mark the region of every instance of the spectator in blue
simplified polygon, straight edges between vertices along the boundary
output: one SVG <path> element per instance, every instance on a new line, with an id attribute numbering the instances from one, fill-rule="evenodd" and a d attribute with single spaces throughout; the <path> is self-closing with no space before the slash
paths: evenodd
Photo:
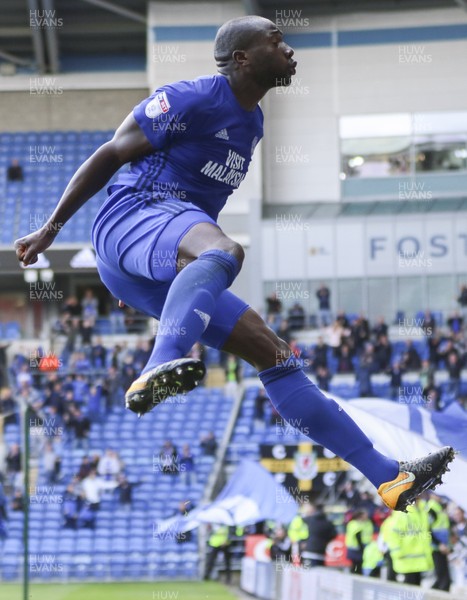
<path id="1" fill-rule="evenodd" d="M 126 333 L 125 320 L 125 313 L 123 309 L 124 307 L 120 304 L 119 300 L 111 296 L 110 309 L 109 317 L 111 329 L 112 334 L 119 334 Z"/>
<path id="2" fill-rule="evenodd" d="M 78 515 L 77 526 L 79 528 L 85 528 L 94 529 L 96 521 L 96 512 L 93 507 L 89 502 L 84 502 L 80 510 Z"/>
<path id="3" fill-rule="evenodd" d="M 447 323 L 452 333 L 457 334 L 461 332 L 462 332 L 463 324 L 464 320 L 458 311 L 456 311 L 448 318 Z"/>
<path id="4" fill-rule="evenodd" d="M 90 388 L 87 400 L 87 415 L 91 422 L 101 422 L 104 416 L 104 412 L 102 388 L 100 385 L 94 385 Z"/>
<path id="5" fill-rule="evenodd" d="M 78 518 L 81 501 L 75 490 L 74 483 L 69 483 L 63 496 L 62 513 L 64 520 L 64 528 L 75 529 L 77 528 Z"/>
<path id="6" fill-rule="evenodd" d="M 189 445 L 185 443 L 182 449 L 182 453 L 180 457 L 179 464 L 181 479 L 184 485 L 189 486 L 197 484 L 197 479 L 195 469 L 195 462 Z"/>
<path id="7" fill-rule="evenodd" d="M 90 360 L 92 368 L 98 370 L 102 370 L 106 368 L 107 350 L 104 346 L 100 337 L 97 337 L 95 344 L 91 346 Z"/>
<path id="8" fill-rule="evenodd" d="M 82 314 L 83 321 L 84 319 L 92 321 L 93 327 L 98 316 L 98 299 L 95 297 L 92 289 L 89 288 L 85 290 L 84 296 L 81 302 Z"/>
<path id="9" fill-rule="evenodd" d="M 84 374 L 79 374 L 74 377 L 72 385 L 73 392 L 74 394 L 74 398 L 78 401 L 82 403 L 85 398 L 89 392 L 89 384 L 87 379 Z M 81 359 L 77 359 L 75 364 L 79 365 Z M 85 364 L 89 365 L 89 363 L 86 358 L 87 363 Z M 80 358 L 84 357 L 81 353 Z"/>
<path id="10" fill-rule="evenodd" d="M 330 302 L 331 294 L 329 288 L 324 285 L 326 284 L 321 283 L 319 288 L 316 293 L 316 296 L 318 300 L 318 313 L 320 321 L 320 325 L 323 327 L 327 327 L 331 322 L 331 317 Z"/>
<path id="11" fill-rule="evenodd" d="M 71 362 L 71 368 L 78 372 L 88 372 L 91 368 L 91 363 L 84 352 L 76 352 L 73 356 Z"/>

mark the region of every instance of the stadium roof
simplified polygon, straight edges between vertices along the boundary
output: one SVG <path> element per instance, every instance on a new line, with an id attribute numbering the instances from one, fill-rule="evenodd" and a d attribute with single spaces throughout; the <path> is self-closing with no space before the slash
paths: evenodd
<path id="1" fill-rule="evenodd" d="M 2 0 L 0 34 L 0 61 L 3 73 L 12 73 L 14 69 L 44 73 L 71 72 L 79 70 L 128 70 L 145 68 L 146 40 L 146 16 L 148 0 Z M 467 0 L 352 0 L 252 0 L 243 0 L 246 13 L 260 14 L 274 20 L 278 11 L 295 10 L 312 17 L 360 12 L 412 10 L 422 10 L 460 6 L 467 10 Z M 171 0 L 180 3 L 184 0 Z"/>

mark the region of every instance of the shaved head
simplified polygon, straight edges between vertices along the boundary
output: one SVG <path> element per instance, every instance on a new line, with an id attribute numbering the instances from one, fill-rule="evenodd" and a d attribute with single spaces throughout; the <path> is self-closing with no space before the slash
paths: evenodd
<path id="1" fill-rule="evenodd" d="M 249 49 L 257 39 L 259 34 L 268 30 L 272 31 L 277 28 L 269 19 L 253 15 L 232 19 L 221 26 L 216 35 L 214 47 L 214 56 L 219 70 L 225 69 L 233 60 L 232 56 L 235 51 L 244 51 Z"/>
<path id="2" fill-rule="evenodd" d="M 219 73 L 228 78 L 231 87 L 237 90 L 239 96 L 248 96 L 245 90 L 256 89 L 256 97 L 261 98 L 268 90 L 278 86 L 289 86 L 297 64 L 292 58 L 294 51 L 283 39 L 283 33 L 274 22 L 268 19 L 254 15 L 250 15 L 233 19 L 223 24 L 219 29 L 216 36 L 214 46 L 214 55 Z"/>

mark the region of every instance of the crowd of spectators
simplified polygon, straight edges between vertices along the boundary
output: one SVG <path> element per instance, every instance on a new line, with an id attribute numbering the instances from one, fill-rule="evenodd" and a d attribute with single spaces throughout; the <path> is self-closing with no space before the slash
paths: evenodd
<path id="1" fill-rule="evenodd" d="M 96 324 L 101 315 L 106 313 L 109 324 L 109 333 L 116 334 L 124 334 L 129 333 L 144 334 L 147 330 L 148 318 L 129 307 L 124 305 L 110 295 L 107 302 L 101 303 L 90 287 L 84 291 L 81 301 L 74 295 L 70 296 L 65 300 L 53 329 L 56 336 L 61 336 L 65 338 L 65 351 L 62 359 L 63 363 L 68 363 L 68 358 L 78 347 L 87 349 L 92 343 L 92 339 L 96 332 Z M 105 358 L 102 353 L 96 352 L 89 359 L 94 368 L 104 364 Z M 100 306 L 100 304 L 107 304 L 107 306 Z"/>
<path id="2" fill-rule="evenodd" d="M 109 447 L 102 456 L 93 455 L 89 440 L 92 425 L 103 423 L 114 405 L 122 406 L 125 391 L 146 364 L 152 348 L 152 340 L 142 339 L 130 348 L 126 342 L 106 346 L 101 337 L 93 334 L 83 337 L 80 322 L 87 323 L 92 327 L 97 315 L 97 302 L 91 291 L 86 293 L 81 305 L 73 298 L 67 300 L 64 323 L 77 331 L 67 340 L 64 353 L 59 356 L 46 355 L 40 347 L 32 353 L 18 351 L 5 366 L 4 385 L 0 392 L 0 425 L 3 429 L 10 424 L 20 425 L 19 414 L 22 401 L 29 407 L 31 457 L 40 460 L 41 472 L 48 484 L 66 485 L 62 506 L 64 527 L 93 527 L 102 496 L 112 497 L 124 507 L 130 507 L 132 500 L 132 490 L 142 482 L 129 481 L 117 452 Z M 24 510 L 23 467 L 19 444 L 11 444 L 8 448 L 0 443 L 0 481 L 5 512 L 0 522 L 4 523 L 8 510 Z M 196 484 L 195 464 L 190 448 L 185 445 L 179 458 L 182 477 L 188 486 Z M 79 449 L 86 454 L 76 473 L 71 477 L 62 473 L 62 458 L 67 449 Z M 209 448 L 217 443 L 214 439 L 200 440 L 200 451 L 204 454 L 204 443 Z M 45 357 L 48 361 L 48 368 L 42 368 Z"/>
<path id="3" fill-rule="evenodd" d="M 402 377 L 409 372 L 419 373 L 421 390 L 418 397 L 425 400 L 426 407 L 435 410 L 442 410 L 446 404 L 446 397 L 458 400 L 463 407 L 467 400 L 461 392 L 461 370 L 467 368 L 467 286 L 462 286 L 458 299 L 460 310 L 451 314 L 442 328 L 428 309 L 423 315 L 413 319 L 408 319 L 400 315 L 394 323 L 388 324 L 382 316 L 372 323 L 363 315 L 350 316 L 340 310 L 331 321 L 329 289 L 322 284 L 316 293 L 319 306 L 317 324 L 322 326 L 317 342 L 309 346 L 299 344 L 294 336 L 297 330 L 303 328 L 304 316 L 299 328 L 294 316 L 300 312 L 297 304 L 293 305 L 286 314 L 277 295 L 273 294 L 266 299 L 268 323 L 291 347 L 296 356 L 300 358 L 305 368 L 314 375 L 320 388 L 328 392 L 333 375 L 353 375 L 358 385 L 360 397 L 373 396 L 372 375 L 385 374 L 390 378 L 390 398 L 397 400 L 403 392 Z M 449 383 L 444 391 L 435 383 L 435 373 L 440 370 L 446 370 Z"/>
<path id="4" fill-rule="evenodd" d="M 196 485 L 197 481 L 196 466 L 196 461 L 189 444 L 183 444 L 181 453 L 179 453 L 177 448 L 171 439 L 167 439 L 164 443 L 158 455 L 154 457 L 154 470 L 159 471 L 167 475 L 180 477 L 182 484 L 188 487 Z M 202 456 L 216 456 L 218 445 L 214 432 L 210 431 L 200 437 L 200 448 Z"/>
<path id="5" fill-rule="evenodd" d="M 375 500 L 373 496 L 352 479 L 348 479 L 339 489 L 331 508 L 317 502 L 309 502 L 307 498 L 300 506 L 298 513 L 290 523 L 264 522 L 261 529 L 268 537 L 268 546 L 271 560 L 275 562 L 278 570 L 293 565 L 305 568 L 322 567 L 339 558 L 341 568 L 346 564 L 346 569 L 355 574 L 379 578 L 384 572 L 385 579 L 419 585 L 423 576 L 430 576 L 432 588 L 448 592 L 454 579 L 460 586 L 464 581 L 464 570 L 467 565 L 467 517 L 461 508 L 432 492 L 426 492 L 409 514 L 392 511 Z M 413 560 L 415 544 L 424 545 L 423 555 L 428 559 L 423 564 Z M 328 545 L 331 541 L 336 545 L 330 554 Z M 336 549 L 343 546 L 343 555 Z M 404 545 L 406 540 L 408 544 L 406 550 Z"/>

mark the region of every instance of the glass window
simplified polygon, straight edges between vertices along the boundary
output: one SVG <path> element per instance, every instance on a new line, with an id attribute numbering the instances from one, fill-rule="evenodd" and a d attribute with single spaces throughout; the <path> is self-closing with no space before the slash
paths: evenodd
<path id="1" fill-rule="evenodd" d="M 343 279 L 337 281 L 337 301 L 334 305 L 336 308 L 335 312 L 343 310 L 347 313 L 359 314 L 364 312 L 363 303 L 363 292 L 362 287 L 365 282 L 361 279 Z"/>
<path id="2" fill-rule="evenodd" d="M 357 139 L 343 140 L 342 145 L 342 171 L 346 177 L 382 177 L 410 173 L 410 137 L 404 137 L 387 138 Z"/>
<path id="3" fill-rule="evenodd" d="M 440 275 L 438 276 L 429 276 L 427 279 L 428 297 L 427 306 L 432 311 L 443 311 L 446 315 L 456 308 L 456 281 L 455 275 Z"/>
<path id="4" fill-rule="evenodd" d="M 466 137 L 462 135 L 454 136 L 455 135 L 447 136 L 440 135 L 434 136 L 417 137 L 414 141 L 416 158 L 415 161 L 415 167 L 416 171 L 424 172 L 429 171 L 445 171 L 462 170 L 467 168 L 467 152 Z"/>
<path id="5" fill-rule="evenodd" d="M 397 311 L 404 311 L 406 318 L 412 318 L 420 311 L 426 309 L 425 305 L 423 289 L 423 277 L 399 277 L 397 281 Z"/>
<path id="6" fill-rule="evenodd" d="M 368 298 L 368 316 L 371 321 L 375 321 L 378 317 L 383 316 L 387 319 L 388 322 L 392 322 L 396 315 L 396 310 L 394 300 L 394 283 L 393 279 L 389 277 L 383 278 L 371 278 L 367 280 Z"/>
<path id="7" fill-rule="evenodd" d="M 363 178 L 413 175 L 417 172 L 446 172 L 467 170 L 467 112 L 448 112 L 444 113 L 385 114 L 349 116 L 341 117 L 340 122 L 341 152 L 341 179 L 352 178 Z"/>

